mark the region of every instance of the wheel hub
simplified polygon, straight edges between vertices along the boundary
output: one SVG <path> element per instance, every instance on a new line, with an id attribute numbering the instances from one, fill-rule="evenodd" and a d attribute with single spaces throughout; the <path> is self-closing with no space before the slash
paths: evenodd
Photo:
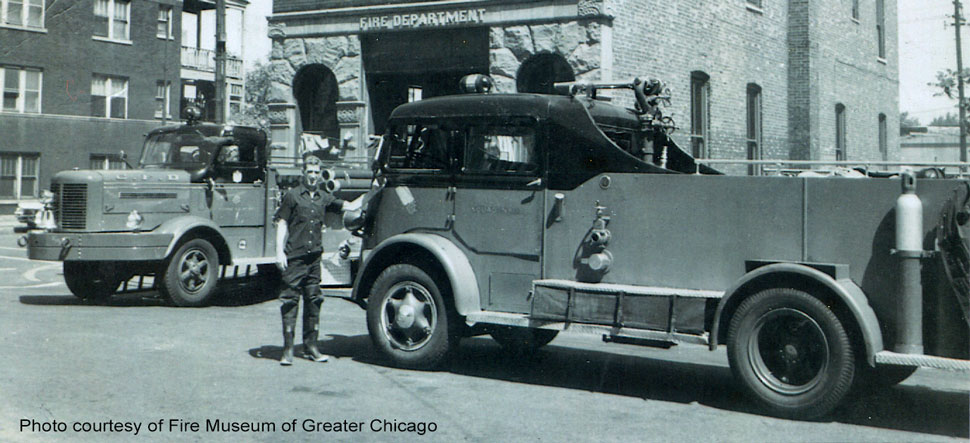
<path id="1" fill-rule="evenodd" d="M 409 305 L 402 305 L 398 311 L 395 316 L 395 326 L 402 329 L 406 329 L 411 327 L 414 323 L 415 319 L 415 315 L 414 308 Z"/>

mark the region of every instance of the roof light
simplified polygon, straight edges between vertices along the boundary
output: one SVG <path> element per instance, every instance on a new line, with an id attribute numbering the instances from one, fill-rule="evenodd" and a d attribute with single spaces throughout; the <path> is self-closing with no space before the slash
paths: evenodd
<path id="1" fill-rule="evenodd" d="M 463 77 L 460 81 L 460 88 L 463 93 L 490 93 L 494 86 L 494 82 L 492 78 L 487 75 L 479 74 L 471 74 Z"/>

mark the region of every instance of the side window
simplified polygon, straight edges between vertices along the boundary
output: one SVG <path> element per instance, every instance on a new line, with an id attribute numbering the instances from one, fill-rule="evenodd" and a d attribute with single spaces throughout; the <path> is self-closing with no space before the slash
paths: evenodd
<path id="1" fill-rule="evenodd" d="M 452 165 L 451 158 L 453 152 L 459 152 L 459 148 L 463 143 L 463 138 L 459 131 L 442 127 L 438 125 L 425 125 L 412 124 L 408 125 L 401 125 L 392 129 L 391 144 L 387 166 L 391 169 L 407 169 L 438 170 L 447 169 Z"/>
<path id="2" fill-rule="evenodd" d="M 468 142 L 465 149 L 463 171 L 473 173 L 519 173 L 524 174 L 538 171 L 538 159 L 536 151 L 536 133 L 533 127 L 514 124 L 505 125 L 473 126 L 468 129 Z"/>

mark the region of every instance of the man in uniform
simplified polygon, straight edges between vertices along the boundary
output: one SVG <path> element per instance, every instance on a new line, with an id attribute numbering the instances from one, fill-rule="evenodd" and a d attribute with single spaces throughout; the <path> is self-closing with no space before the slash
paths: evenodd
<path id="1" fill-rule="evenodd" d="M 303 333 L 304 353 L 307 358 L 317 362 L 325 362 L 329 358 L 318 350 L 316 343 L 318 335 L 320 308 L 324 299 L 320 290 L 322 243 L 322 230 L 324 226 L 325 211 L 339 212 L 350 209 L 353 205 L 324 191 L 321 162 L 318 157 L 309 154 L 304 161 L 303 178 L 300 184 L 285 193 L 275 216 L 277 226 L 276 253 L 277 265 L 282 272 L 282 284 L 280 293 L 284 346 L 280 364 L 287 366 L 292 364 L 294 349 L 294 335 L 299 302 L 301 294 L 304 302 L 303 321 Z"/>

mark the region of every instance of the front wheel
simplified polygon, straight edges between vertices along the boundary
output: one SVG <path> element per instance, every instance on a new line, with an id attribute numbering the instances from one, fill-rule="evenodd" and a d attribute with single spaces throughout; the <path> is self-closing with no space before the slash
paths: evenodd
<path id="1" fill-rule="evenodd" d="M 376 279 L 368 299 L 367 316 L 368 330 L 375 347 L 397 366 L 416 369 L 430 369 L 439 365 L 459 338 L 453 331 L 451 324 L 457 316 L 446 304 L 437 281 L 419 267 L 408 264 L 397 264 L 387 268 Z"/>
<path id="2" fill-rule="evenodd" d="M 219 257 L 215 249 L 207 240 L 197 238 L 188 241 L 181 245 L 166 263 L 161 282 L 161 290 L 175 305 L 185 307 L 195 307 L 207 305 L 214 294 L 218 278 Z"/>
<path id="3" fill-rule="evenodd" d="M 109 263 L 77 261 L 64 261 L 63 266 L 63 275 L 68 289 L 77 297 L 83 300 L 90 300 L 101 302 L 108 300 L 115 292 L 121 281 L 114 271 L 114 266 Z"/>
<path id="4" fill-rule="evenodd" d="M 809 419 L 821 416 L 831 411 L 845 396 L 852 384 L 855 370 L 854 353 L 847 332 L 838 317 L 821 301 L 805 292 L 791 288 L 776 288 L 763 291 L 743 301 L 731 319 L 727 337 L 728 355 L 732 371 L 754 400 L 772 413 L 785 417 Z"/>

